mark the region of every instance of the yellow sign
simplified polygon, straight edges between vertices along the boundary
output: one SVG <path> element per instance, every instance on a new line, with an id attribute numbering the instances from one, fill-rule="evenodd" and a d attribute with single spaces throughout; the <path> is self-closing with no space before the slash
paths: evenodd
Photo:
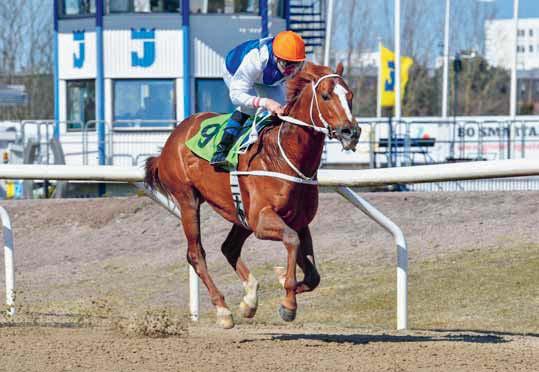
<path id="1" fill-rule="evenodd" d="M 395 89 L 396 85 L 395 72 L 395 57 L 394 53 L 381 45 L 380 50 L 380 67 L 379 72 L 382 76 L 379 80 L 379 88 L 381 92 L 381 107 L 393 107 L 395 104 Z M 406 85 L 408 81 L 409 70 L 413 63 L 413 59 L 409 57 L 401 57 L 401 69 L 400 73 L 401 77 L 401 100 L 404 95 Z"/>
<path id="2" fill-rule="evenodd" d="M 13 199 L 15 196 L 15 183 L 12 181 L 6 181 L 6 199 Z"/>

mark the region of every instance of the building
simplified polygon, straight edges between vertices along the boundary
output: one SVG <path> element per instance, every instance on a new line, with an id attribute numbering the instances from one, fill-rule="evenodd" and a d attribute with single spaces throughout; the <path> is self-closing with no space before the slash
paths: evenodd
<path id="1" fill-rule="evenodd" d="M 138 164 L 141 156 L 156 153 L 172 127 L 191 113 L 202 111 L 227 112 L 233 110 L 222 77 L 225 55 L 232 47 L 246 40 L 274 35 L 288 27 L 302 33 L 310 49 L 321 45 L 323 37 L 312 30 L 323 29 L 322 1 L 251 0 L 54 0 L 55 18 L 55 136 L 62 139 L 69 163 Z M 69 148 L 69 142 L 80 142 L 80 138 L 95 156 L 74 161 L 68 156 L 78 151 Z M 127 149 L 121 145 L 138 140 L 142 146 Z"/>
<path id="2" fill-rule="evenodd" d="M 511 68 L 513 55 L 512 51 L 513 41 L 513 19 L 494 19 L 485 22 L 486 52 L 486 58 L 489 64 L 507 69 Z M 539 18 L 525 18 L 518 20 L 517 43 L 517 70 L 523 70 L 539 69 Z"/>
<path id="3" fill-rule="evenodd" d="M 539 18 L 526 18 L 518 20 L 517 39 L 517 50 L 518 112 L 521 114 L 539 114 Z M 512 66 L 513 53 L 512 52 L 514 28 L 512 19 L 496 19 L 485 22 L 486 46 L 486 58 L 489 64 L 509 70 Z"/>

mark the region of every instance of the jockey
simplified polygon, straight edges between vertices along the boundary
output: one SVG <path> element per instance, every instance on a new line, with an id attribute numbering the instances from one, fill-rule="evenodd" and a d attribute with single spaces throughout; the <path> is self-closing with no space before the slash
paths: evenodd
<path id="1" fill-rule="evenodd" d="M 255 113 L 257 108 L 262 107 L 275 114 L 282 114 L 285 101 L 284 83 L 302 69 L 305 58 L 305 49 L 304 42 L 300 35 L 292 31 L 283 31 L 274 37 L 247 41 L 232 49 L 226 56 L 224 80 L 228 88 L 232 103 L 238 107 L 232 114 L 225 127 L 222 138 L 210 163 L 217 167 L 226 165 L 226 156 L 239 134 L 243 125 L 249 117 Z"/>

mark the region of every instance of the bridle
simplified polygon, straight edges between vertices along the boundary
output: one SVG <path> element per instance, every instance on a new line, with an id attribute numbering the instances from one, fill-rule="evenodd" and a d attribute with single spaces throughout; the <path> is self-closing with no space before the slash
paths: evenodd
<path id="1" fill-rule="evenodd" d="M 316 131 L 323 133 L 330 138 L 334 138 L 335 133 L 331 129 L 330 125 L 324 118 L 321 112 L 316 91 L 317 88 L 322 81 L 327 78 L 342 78 L 342 76 L 335 74 L 329 74 L 321 77 L 316 82 L 311 82 L 312 91 L 313 95 L 311 99 L 310 108 L 310 116 L 311 124 L 309 124 L 300 120 L 290 116 L 286 116 L 278 115 L 279 119 L 297 125 L 310 127 Z M 313 116 L 313 110 L 315 105 L 318 112 L 318 117 L 324 127 L 316 126 Z"/>
<path id="2" fill-rule="evenodd" d="M 322 133 L 330 138 L 334 138 L 335 134 L 334 130 L 332 130 L 328 122 L 324 118 L 321 112 L 316 92 L 317 88 L 322 81 L 327 78 L 343 78 L 337 74 L 329 74 L 321 77 L 316 82 L 311 82 L 312 91 L 313 95 L 311 99 L 310 108 L 310 116 L 311 124 L 309 124 L 293 117 L 289 116 L 278 116 L 280 119 L 291 124 L 308 127 L 318 132 Z M 278 132 L 277 143 L 281 154 L 287 163 L 302 180 L 312 180 L 316 177 L 317 171 L 310 177 L 303 174 L 290 160 L 287 156 L 281 144 L 280 135 L 281 137 L 282 124 Z M 313 110 L 315 105 L 318 112 L 318 118 L 324 127 L 316 126 L 313 117 Z"/>
<path id="3" fill-rule="evenodd" d="M 335 138 L 335 131 L 331 129 L 330 125 L 324 118 L 321 112 L 316 92 L 316 89 L 323 80 L 329 78 L 342 78 L 342 76 L 337 74 L 329 74 L 321 77 L 316 82 L 311 82 L 313 97 L 311 98 L 310 109 L 310 124 L 293 117 L 278 115 L 279 118 L 285 122 L 296 125 L 310 128 L 331 138 Z M 309 177 L 303 174 L 291 161 L 287 156 L 282 146 L 280 138 L 283 125 L 281 125 L 278 131 L 277 143 L 281 154 L 284 159 L 289 166 L 296 174 L 300 178 L 280 173 L 268 171 L 231 171 L 230 173 L 231 177 L 236 176 L 252 175 L 253 176 L 265 176 L 283 179 L 292 182 L 313 185 L 317 185 L 318 181 L 316 180 L 317 170 Z M 313 117 L 313 113 L 315 105 L 318 112 L 318 117 L 323 126 L 321 127 L 316 125 Z M 258 111 L 254 118 L 258 117 Z"/>

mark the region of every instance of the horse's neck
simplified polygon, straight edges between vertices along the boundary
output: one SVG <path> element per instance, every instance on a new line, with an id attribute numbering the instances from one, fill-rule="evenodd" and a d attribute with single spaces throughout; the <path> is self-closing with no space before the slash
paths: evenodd
<path id="1" fill-rule="evenodd" d="M 323 151 L 325 136 L 319 132 L 309 128 L 284 122 L 281 135 L 281 143 L 286 155 L 296 167 L 306 176 L 312 176 L 316 171 L 320 164 Z M 292 109 L 288 115 L 309 124 L 311 121 L 307 110 L 296 110 Z"/>

